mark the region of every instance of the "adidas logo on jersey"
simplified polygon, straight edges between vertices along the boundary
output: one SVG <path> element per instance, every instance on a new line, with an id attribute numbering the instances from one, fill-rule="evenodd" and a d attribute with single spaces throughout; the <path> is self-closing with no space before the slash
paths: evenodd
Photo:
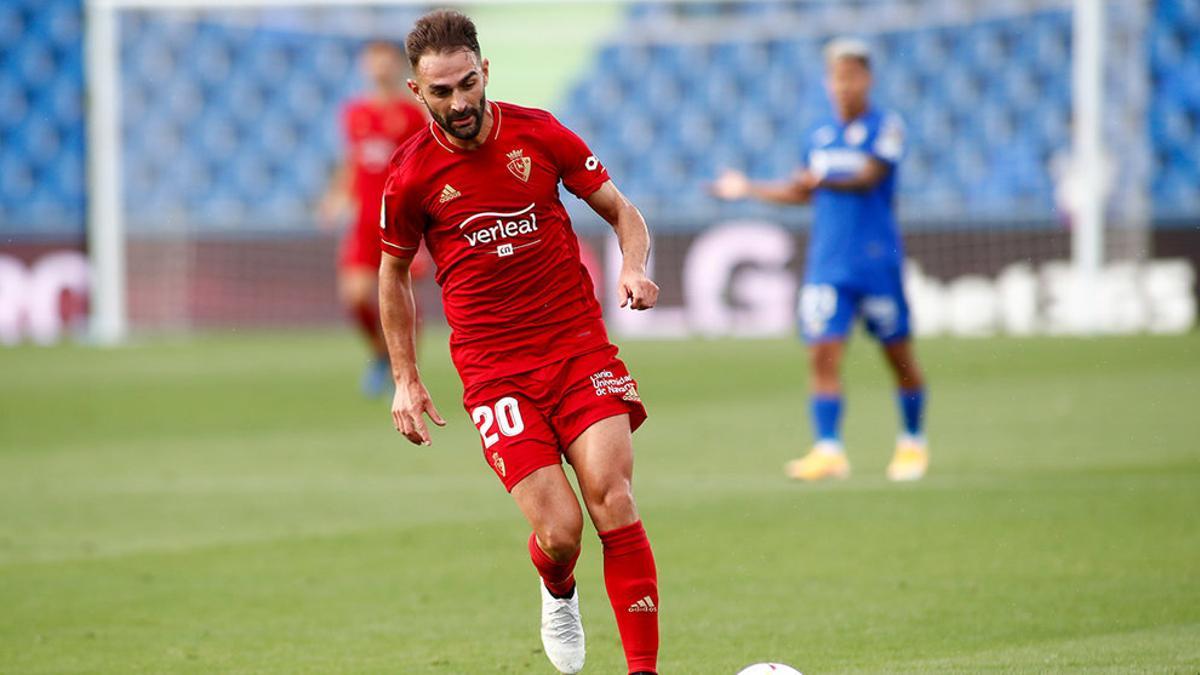
<path id="1" fill-rule="evenodd" d="M 461 193 L 450 185 L 446 183 L 439 198 L 439 203 L 445 203 L 461 196 Z"/>
<path id="2" fill-rule="evenodd" d="M 647 595 L 635 603 L 630 605 L 627 611 L 630 613 L 644 612 L 649 613 L 657 613 L 657 608 L 651 597 Z"/>

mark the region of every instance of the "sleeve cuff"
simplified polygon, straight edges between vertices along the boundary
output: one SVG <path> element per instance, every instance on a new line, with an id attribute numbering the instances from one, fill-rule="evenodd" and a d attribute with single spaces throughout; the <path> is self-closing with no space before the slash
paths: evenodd
<path id="1" fill-rule="evenodd" d="M 599 176 L 594 180 L 584 184 L 578 191 L 570 190 L 580 199 L 585 200 L 601 188 L 606 183 L 612 178 L 605 172 L 603 175 Z"/>
<path id="2" fill-rule="evenodd" d="M 381 250 L 390 254 L 396 257 L 413 257 L 419 249 L 419 244 L 411 247 L 399 245 L 385 239 L 380 238 Z"/>

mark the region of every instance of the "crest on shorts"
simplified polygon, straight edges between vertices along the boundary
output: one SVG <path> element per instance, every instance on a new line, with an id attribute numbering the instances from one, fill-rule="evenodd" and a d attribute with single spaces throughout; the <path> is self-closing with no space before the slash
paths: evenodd
<path id="1" fill-rule="evenodd" d="M 527 183 L 530 176 L 532 163 L 531 158 L 523 156 L 523 149 L 518 149 L 506 154 L 510 161 L 507 165 L 508 170 L 516 177 Z"/>
<path id="2" fill-rule="evenodd" d="M 622 397 L 623 400 L 627 402 L 641 402 L 640 396 L 635 385 L 631 383 Z"/>
<path id="3" fill-rule="evenodd" d="M 491 457 L 493 465 L 501 477 L 505 477 L 506 473 L 505 462 L 498 452 L 493 452 Z"/>

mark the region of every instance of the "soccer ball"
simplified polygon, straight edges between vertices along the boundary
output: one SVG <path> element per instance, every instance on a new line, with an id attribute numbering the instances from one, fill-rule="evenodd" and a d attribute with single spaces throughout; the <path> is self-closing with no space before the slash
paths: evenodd
<path id="1" fill-rule="evenodd" d="M 802 675 L 799 671 L 787 665 L 775 663 L 760 663 L 748 666 L 740 671 L 737 675 Z"/>

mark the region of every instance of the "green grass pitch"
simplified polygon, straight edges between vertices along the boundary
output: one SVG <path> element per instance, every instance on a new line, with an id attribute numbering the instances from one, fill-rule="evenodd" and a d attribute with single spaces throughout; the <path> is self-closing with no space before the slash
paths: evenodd
<path id="1" fill-rule="evenodd" d="M 1200 672 L 1200 341 L 1190 335 L 1172 338 L 929 340 L 918 345 L 931 382 L 932 475 L 917 485 L 891 485 L 882 477 L 897 426 L 891 386 L 873 346 L 857 338 L 848 361 L 847 440 L 855 475 L 842 483 L 810 486 L 786 482 L 780 468 L 808 444 L 802 350 L 794 341 L 629 343 L 622 352 L 638 379 L 652 418 L 636 437 L 636 490 L 660 569 L 663 673 L 730 673 L 755 661 L 785 661 L 807 672 Z M 362 351 L 351 336 L 338 333 L 232 334 L 103 351 L 75 347 L 0 349 L 0 673 L 551 673 L 539 649 L 536 580 L 523 548 L 528 529 L 484 462 L 439 335 L 426 340 L 423 369 L 440 409 L 452 421 L 429 448 L 412 447 L 391 430 L 385 403 L 356 396 Z M 599 543 L 588 529 L 578 573 L 589 644 L 588 673 L 619 673 L 623 664 L 600 573 Z"/>

